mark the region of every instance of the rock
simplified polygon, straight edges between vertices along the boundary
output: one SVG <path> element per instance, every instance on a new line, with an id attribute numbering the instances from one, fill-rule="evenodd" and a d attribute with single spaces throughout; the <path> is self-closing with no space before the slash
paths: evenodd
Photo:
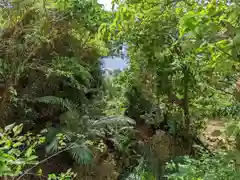
<path id="1" fill-rule="evenodd" d="M 215 130 L 210 134 L 215 137 L 222 135 L 221 134 L 223 133 L 219 130 Z"/>

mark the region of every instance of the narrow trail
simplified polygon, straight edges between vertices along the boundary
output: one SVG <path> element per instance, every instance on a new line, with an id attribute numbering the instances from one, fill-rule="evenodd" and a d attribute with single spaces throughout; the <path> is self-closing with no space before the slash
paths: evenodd
<path id="1" fill-rule="evenodd" d="M 201 136 L 201 139 L 208 145 L 209 149 L 215 150 L 218 149 L 230 149 L 232 144 L 233 140 L 227 137 L 226 136 L 224 133 L 226 126 L 225 122 L 224 122 L 220 120 L 209 120 L 211 121 L 207 122 L 206 128 L 203 132 Z"/>

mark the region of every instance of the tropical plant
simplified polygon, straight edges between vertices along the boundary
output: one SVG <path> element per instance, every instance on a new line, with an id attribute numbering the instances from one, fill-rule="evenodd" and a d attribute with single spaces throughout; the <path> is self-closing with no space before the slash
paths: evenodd
<path id="1" fill-rule="evenodd" d="M 31 1 L 23 1 L 15 0 L 11 2 L 11 8 L 1 8 L 1 27 L 3 30 L 0 36 L 3 43 L 0 48 L 1 70 L 1 79 L 4 83 L 4 88 L 0 107 L 1 115 L 1 122 L 2 126 L 11 122 L 11 119 L 18 119 L 13 117 L 11 112 L 16 111 L 12 106 L 18 106 L 17 116 L 23 116 L 20 120 L 29 120 L 29 118 L 38 118 L 34 114 L 38 114 L 38 110 L 35 109 L 31 103 L 30 107 L 28 101 L 35 97 L 57 94 L 57 96 L 69 96 L 68 98 L 73 99 L 77 92 L 82 94 L 77 95 L 83 97 L 91 91 L 95 91 L 101 84 L 100 64 L 99 57 L 107 53 L 107 48 L 105 48 L 105 43 L 98 38 L 97 29 L 101 22 L 108 20 L 110 13 L 104 11 L 97 1 L 56 1 L 58 2 L 48 1 L 39 2 Z"/>
<path id="2" fill-rule="evenodd" d="M 42 177 L 46 178 L 50 180 L 64 180 L 68 179 L 71 180 L 75 178 L 76 174 L 69 169 L 66 173 L 60 173 L 59 175 L 53 174 L 49 174 L 48 177 L 44 176 L 42 170 L 35 173 L 32 171 L 34 167 L 50 159 L 48 158 L 40 160 L 37 155 L 37 149 L 41 145 L 45 143 L 46 138 L 40 135 L 35 135 L 31 133 L 22 133 L 23 124 L 15 125 L 16 124 L 11 124 L 0 130 L 0 142 L 1 146 L 0 151 L 0 177 L 4 177 L 8 179 L 20 179 L 24 176 L 30 175 L 34 175 L 34 177 Z"/>
<path id="3" fill-rule="evenodd" d="M 109 39 L 127 44 L 131 75 L 130 84 L 134 85 L 137 90 L 131 92 L 132 85 L 128 87 L 130 94 L 134 97 L 142 97 L 152 103 L 152 106 L 163 110 L 168 117 L 168 121 L 172 124 L 172 111 L 178 111 L 180 121 L 180 132 L 189 141 L 189 145 L 192 146 L 191 134 L 199 133 L 198 125 L 206 117 L 211 118 L 216 116 L 216 111 L 234 102 L 235 81 L 238 75 L 239 62 L 236 61 L 236 55 L 238 51 L 237 34 L 238 24 L 236 20 L 238 16 L 236 12 L 238 4 L 235 0 L 229 4 L 225 1 L 211 1 L 207 2 L 191 1 L 179 1 L 175 2 L 171 1 L 136 1 L 128 0 L 126 1 L 114 1 L 118 8 L 114 14 L 115 18 L 111 25 L 103 24 L 99 31 L 103 37 L 109 34 Z M 149 113 L 148 104 L 145 100 L 139 104 L 133 101 L 133 105 L 140 107 L 138 113 L 143 114 Z M 163 119 L 158 117 L 157 125 Z"/>
<path id="4" fill-rule="evenodd" d="M 90 164 L 94 157 L 94 150 L 103 144 L 108 147 L 106 154 L 114 153 L 118 165 L 124 171 L 129 164 L 127 179 L 158 179 L 154 176 L 162 173 L 162 166 L 149 162 L 139 157 L 138 150 L 146 150 L 138 142 L 134 128 L 144 131 L 150 130 L 149 136 L 158 136 L 157 129 L 166 131 L 175 146 L 179 139 L 187 144 L 187 155 L 193 154 L 194 143 L 200 143 L 199 137 L 210 119 L 223 119 L 228 123 L 232 121 L 226 130 L 228 135 L 233 136 L 236 142 L 235 157 L 231 157 L 217 151 L 211 154 L 202 153 L 200 157 L 184 157 L 181 162 L 171 161 L 167 166 L 167 170 L 172 170 L 166 176 L 170 179 L 234 179 L 240 170 L 239 165 L 240 138 L 239 111 L 239 49 L 240 45 L 239 2 L 235 0 L 213 0 L 209 1 L 183 0 L 174 1 L 170 0 L 112 0 L 113 11 L 105 11 L 97 0 L 60 0 L 56 1 L 14 0 L 4 1 L 0 5 L 1 44 L 0 49 L 0 125 L 1 129 L 0 152 L 0 175 L 22 177 L 31 170 L 30 164 L 37 165 L 36 149 L 45 139 L 37 133 L 46 129 L 46 150 L 52 156 L 67 151 L 78 164 Z M 102 74 L 100 56 L 121 55 L 129 61 L 129 67 L 121 71 L 115 70 L 109 77 Z M 66 174 L 49 175 L 49 179 L 70 179 L 76 176 L 68 170 Z M 24 127 L 32 133 L 21 133 L 22 125 L 5 125 L 13 122 L 16 124 L 25 123 Z M 127 49 L 127 56 L 123 53 L 125 45 Z"/>
<path id="5" fill-rule="evenodd" d="M 0 177 L 5 176 L 17 176 L 23 173 L 23 172 L 28 166 L 35 165 L 38 163 L 38 157 L 36 153 L 36 150 L 38 146 L 43 144 L 45 142 L 45 138 L 43 136 L 39 135 L 35 135 L 29 132 L 30 133 L 23 134 L 22 132 L 23 124 L 15 125 L 16 124 L 11 124 L 2 129 L 0 129 L 0 146 L 1 144 L 0 153 Z"/>
<path id="6" fill-rule="evenodd" d="M 173 161 L 167 164 L 166 167 L 166 171 L 170 172 L 165 176 L 169 179 L 172 180 L 202 180 L 209 179 L 213 180 L 217 179 L 224 180 L 224 179 L 233 180 L 237 179 L 237 174 L 235 173 L 233 161 L 228 157 L 227 153 L 223 152 L 217 152 L 214 156 L 204 153 L 202 153 L 200 158 L 198 159 L 194 159 L 190 157 L 186 157 L 178 158 L 180 160 Z M 180 161 L 178 162 L 175 161 Z"/>
<path id="7" fill-rule="evenodd" d="M 58 174 L 57 175 L 55 174 L 49 174 L 48 176 L 48 180 L 71 180 L 75 179 L 76 175 L 75 173 L 71 171 L 71 170 L 70 168 L 67 172 Z"/>
<path id="8" fill-rule="evenodd" d="M 82 164 L 87 164 L 91 163 L 92 158 L 92 153 L 89 148 L 95 141 L 111 136 L 114 140 L 114 137 L 118 137 L 122 133 L 132 129 L 134 122 L 130 119 L 126 117 L 122 116 L 104 116 L 96 118 L 87 113 L 87 111 L 84 111 L 75 104 L 67 99 L 63 99 L 55 97 L 46 97 L 38 98 L 38 101 L 44 103 L 58 105 L 65 109 L 65 111 L 60 117 L 61 125 L 57 128 L 49 128 L 48 140 L 50 143 L 47 147 L 47 152 L 56 152 L 62 148 L 73 147 L 69 151 L 76 162 Z M 117 141 L 112 141 L 115 142 L 117 146 Z M 88 110 L 86 106 L 86 110 Z"/>
<path id="9" fill-rule="evenodd" d="M 156 180 L 156 178 L 151 171 L 147 168 L 144 160 L 143 159 L 139 159 L 139 165 L 136 167 L 134 169 L 126 178 L 122 178 L 125 180 Z"/>

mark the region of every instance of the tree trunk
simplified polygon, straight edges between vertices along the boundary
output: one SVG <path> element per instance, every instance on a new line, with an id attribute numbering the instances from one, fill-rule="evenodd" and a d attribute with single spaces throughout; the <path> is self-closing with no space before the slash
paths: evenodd
<path id="1" fill-rule="evenodd" d="M 184 118 L 184 122 L 185 132 L 184 137 L 187 139 L 188 143 L 187 141 L 188 148 L 188 152 L 191 153 L 192 143 L 193 143 L 191 134 L 190 129 L 190 123 L 191 125 L 189 114 L 189 101 L 188 103 L 189 99 L 188 95 L 189 83 L 189 70 L 187 66 L 185 65 L 183 69 L 184 79 L 184 93 L 183 104 Z"/>

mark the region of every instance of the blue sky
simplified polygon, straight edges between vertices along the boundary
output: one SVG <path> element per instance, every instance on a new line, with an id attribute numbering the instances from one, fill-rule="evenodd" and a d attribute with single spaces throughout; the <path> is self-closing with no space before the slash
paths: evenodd
<path id="1" fill-rule="evenodd" d="M 110 10 L 112 5 L 111 4 L 111 0 L 98 0 L 100 4 L 103 4 L 106 9 L 109 10 Z"/>
<path id="2" fill-rule="evenodd" d="M 122 58 L 118 57 L 104 57 L 103 59 L 102 57 L 103 64 L 104 62 L 104 68 L 110 69 L 114 70 L 112 69 L 123 69 L 128 66 L 127 65 L 126 60 L 125 62 Z M 100 4 L 103 4 L 106 10 L 111 10 L 112 7 L 111 0 L 98 0 Z M 126 54 L 126 49 L 124 48 L 123 49 L 123 50 Z"/>
<path id="3" fill-rule="evenodd" d="M 127 62 L 121 58 L 119 57 L 106 57 L 102 58 L 102 60 L 104 64 L 104 66 L 103 64 L 104 68 L 111 69 L 111 70 L 116 69 L 121 69 L 121 70 L 125 68 L 126 66 L 127 68 Z"/>

